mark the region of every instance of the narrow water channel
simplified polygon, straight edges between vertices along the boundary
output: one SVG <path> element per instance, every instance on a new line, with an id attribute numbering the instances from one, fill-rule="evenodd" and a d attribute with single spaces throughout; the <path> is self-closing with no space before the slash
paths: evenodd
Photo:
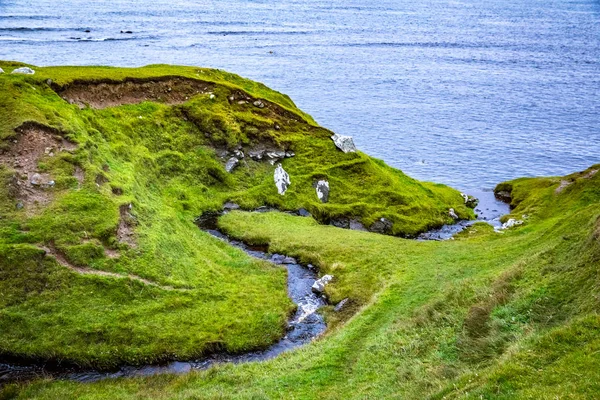
<path id="1" fill-rule="evenodd" d="M 288 295 L 297 306 L 296 312 L 288 322 L 286 335 L 280 340 L 264 350 L 238 354 L 216 354 L 195 360 L 185 361 L 176 361 L 158 365 L 154 364 L 139 366 L 124 366 L 115 371 L 99 371 L 91 369 L 80 369 L 39 364 L 28 364 L 16 362 L 3 363 L 0 359 L 0 384 L 13 381 L 34 379 L 40 377 L 47 377 L 84 382 L 92 382 L 109 378 L 145 376 L 167 373 L 184 373 L 194 370 L 200 370 L 205 369 L 217 363 L 238 363 L 267 360 L 287 351 L 309 343 L 325 331 L 326 325 L 321 315 L 317 313 L 318 309 L 326 304 L 325 300 L 320 296 L 312 292 L 312 286 L 318 277 L 316 270 L 301 265 L 293 258 L 277 254 L 270 255 L 266 250 L 249 246 L 239 241 L 231 240 L 219 231 L 205 227 L 206 232 L 241 249 L 254 258 L 265 260 L 284 266 L 288 272 Z"/>

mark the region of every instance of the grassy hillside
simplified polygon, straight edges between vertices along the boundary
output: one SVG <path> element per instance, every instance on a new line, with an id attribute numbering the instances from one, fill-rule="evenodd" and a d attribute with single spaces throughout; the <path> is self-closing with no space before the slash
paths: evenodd
<path id="1" fill-rule="evenodd" d="M 221 227 L 234 235 L 256 243 L 268 243 L 273 251 L 282 251 L 315 263 L 336 277 L 327 292 L 334 302 L 349 296 L 351 306 L 340 312 L 326 311 L 333 329 L 324 337 L 310 345 L 267 362 L 238 365 L 224 365 L 192 374 L 106 381 L 90 384 L 46 381 L 4 388 L 6 397 L 50 399 L 55 398 L 154 398 L 159 399 L 282 398 L 315 399 L 378 398 L 591 399 L 598 398 L 600 362 L 599 271 L 600 261 L 600 168 L 600 164 L 583 172 L 562 178 L 527 178 L 504 183 L 497 189 L 510 192 L 514 209 L 509 217 L 524 219 L 523 224 L 498 234 L 485 224 L 477 224 L 450 242 L 420 242 L 321 226 L 308 219 L 277 213 L 230 213 L 220 220 Z"/>
<path id="2" fill-rule="evenodd" d="M 328 132 L 295 107 L 290 99 L 261 85 L 222 71 L 189 67 L 155 66 L 132 69 L 100 67 L 34 67 L 35 75 L 0 74 L 0 298 L 0 353 L 35 359 L 62 361 L 101 367 L 171 359 L 187 359 L 216 351 L 238 352 L 265 347 L 284 334 L 286 318 L 294 309 L 286 295 L 285 270 L 253 260 L 204 233 L 194 225 L 194 218 L 206 211 L 219 210 L 226 201 L 236 201 L 244 210 L 266 205 L 284 210 L 308 209 L 322 224 L 338 218 L 356 219 L 368 227 L 381 218 L 390 220 L 389 234 L 410 235 L 452 221 L 447 212 L 452 207 L 463 219 L 474 216 L 457 191 L 442 185 L 418 182 L 362 153 L 343 153 L 335 147 Z M 252 151 L 288 152 L 279 160 L 292 179 L 286 195 L 279 195 L 273 180 L 274 163 L 250 158 Z M 329 202 L 321 203 L 312 184 L 323 178 L 330 182 Z M 238 151 L 247 154 L 231 173 L 225 171 L 226 162 Z M 23 64 L 0 62 L 6 73 Z"/>

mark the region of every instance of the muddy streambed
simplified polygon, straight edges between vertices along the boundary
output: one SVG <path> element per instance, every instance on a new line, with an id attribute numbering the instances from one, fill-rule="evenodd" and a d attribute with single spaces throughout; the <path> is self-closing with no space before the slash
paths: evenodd
<path id="1" fill-rule="evenodd" d="M 239 241 L 232 240 L 215 229 L 203 229 L 208 233 L 226 242 L 245 251 L 250 256 L 284 266 L 288 272 L 288 295 L 297 306 L 296 312 L 288 322 L 288 328 L 285 336 L 277 342 L 264 350 L 238 354 L 215 354 L 207 357 L 189 361 L 174 361 L 170 363 L 138 366 L 124 366 L 115 371 L 101 371 L 90 369 L 82 369 L 53 365 L 12 362 L 4 364 L 0 359 L 0 384 L 13 381 L 33 379 L 39 377 L 48 377 L 85 382 L 91 382 L 109 378 L 145 376 L 167 373 L 184 373 L 193 370 L 205 369 L 217 363 L 238 363 L 267 360 L 287 351 L 308 343 L 325 331 L 326 325 L 321 315 L 317 313 L 318 309 L 326 304 L 325 300 L 320 296 L 312 292 L 312 286 L 318 277 L 316 270 L 301 265 L 293 258 L 277 254 L 272 255 L 267 253 L 266 249 L 249 246 Z"/>

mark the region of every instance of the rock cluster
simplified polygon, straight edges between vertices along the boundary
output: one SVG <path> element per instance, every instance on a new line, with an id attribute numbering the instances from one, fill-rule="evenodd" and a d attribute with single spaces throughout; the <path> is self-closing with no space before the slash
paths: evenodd
<path id="1" fill-rule="evenodd" d="M 293 151 L 287 151 L 270 147 L 258 146 L 255 148 L 244 150 L 240 145 L 239 148 L 233 151 L 222 151 L 221 158 L 226 159 L 225 168 L 227 172 L 232 172 L 246 156 L 255 161 L 267 161 L 272 165 L 286 158 L 290 158 L 296 156 Z"/>

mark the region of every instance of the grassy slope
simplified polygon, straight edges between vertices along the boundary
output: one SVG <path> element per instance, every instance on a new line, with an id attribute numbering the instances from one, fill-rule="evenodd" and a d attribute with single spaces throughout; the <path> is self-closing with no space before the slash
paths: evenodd
<path id="1" fill-rule="evenodd" d="M 600 257 L 600 173 L 590 176 L 589 171 L 567 177 L 574 182 L 560 193 L 556 193 L 560 178 L 520 179 L 502 186 L 513 190 L 514 217 L 529 216 L 525 224 L 500 234 L 479 223 L 452 242 L 419 242 L 318 226 L 309 220 L 276 213 L 259 215 L 246 213 L 229 214 L 221 220 L 222 227 L 235 235 L 252 241 L 269 244 L 273 250 L 286 252 L 319 264 L 323 271 L 337 276 L 327 291 L 334 301 L 349 296 L 360 312 L 312 345 L 268 362 L 234 366 L 226 365 L 183 376 L 165 376 L 100 382 L 93 384 L 43 381 L 27 386 L 6 388 L 4 393 L 22 398 L 180 398 L 332 398 L 520 398 L 543 399 L 567 398 L 590 399 L 599 397 L 600 359 L 599 277 Z M 329 311 L 329 319 L 334 323 L 343 316 Z"/>
<path id="2" fill-rule="evenodd" d="M 80 147 L 72 154 L 63 152 L 40 160 L 38 167 L 52 176 L 57 185 L 50 191 L 55 200 L 46 208 L 17 210 L 9 186 L 13 174 L 9 167 L 0 166 L 0 315 L 0 352 L 23 356 L 68 360 L 84 365 L 108 366 L 124 362 L 143 362 L 175 357 L 189 358 L 214 350 L 241 351 L 265 346 L 281 336 L 292 305 L 285 295 L 285 271 L 254 260 L 199 231 L 191 221 L 205 210 L 219 209 L 226 200 L 234 200 L 249 208 L 268 205 L 294 210 L 304 206 L 320 218 L 354 215 L 367 224 L 384 215 L 395 222 L 395 233 L 410 234 L 449 221 L 448 208 L 452 207 L 465 218 L 472 215 L 457 192 L 445 186 L 418 182 L 362 153 L 342 154 L 329 139 L 330 132 L 318 127 L 285 96 L 257 84 L 224 72 L 187 67 L 152 66 L 138 69 L 54 67 L 37 68 L 34 76 L 0 74 L 0 147 L 9 148 L 17 127 L 27 120 L 57 129 Z M 67 104 L 46 82 L 51 78 L 56 86 L 79 80 L 111 80 L 178 75 L 218 82 L 213 100 L 207 95 L 198 96 L 178 107 L 148 102 L 99 110 Z M 215 156 L 214 146 L 231 148 L 240 143 L 249 145 L 263 139 L 294 150 L 297 156 L 282 162 L 293 182 L 286 196 L 278 195 L 272 180 L 274 165 L 251 161 L 227 175 L 222 160 Z M 166 290 L 134 281 L 103 276 L 79 275 L 59 265 L 38 248 L 42 245 L 55 247 L 71 264 L 125 275 L 129 273 L 178 290 Z M 227 95 L 241 87 L 254 96 L 275 102 L 310 122 L 294 121 L 248 105 L 228 105 Z M 137 247 L 131 248 L 116 239 L 120 206 L 132 203 Z M 328 204 L 320 204 L 312 187 L 313 179 L 328 177 L 333 190 Z M 80 188 L 74 174 L 79 167 L 86 177 Z M 0 62 L 6 71 L 19 64 Z M 119 252 L 119 258 L 109 258 L 109 252 Z"/>

